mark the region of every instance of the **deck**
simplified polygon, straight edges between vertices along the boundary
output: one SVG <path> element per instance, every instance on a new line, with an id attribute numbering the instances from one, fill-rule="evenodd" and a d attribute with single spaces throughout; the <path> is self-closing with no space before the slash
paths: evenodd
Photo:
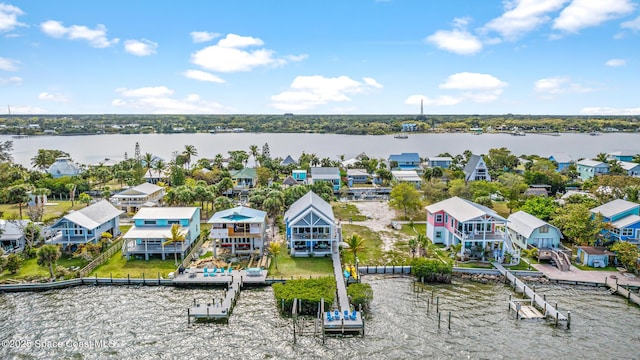
<path id="1" fill-rule="evenodd" d="M 352 311 L 350 306 L 346 288 L 346 284 L 343 273 L 339 252 L 335 249 L 332 254 L 334 275 L 336 280 L 337 290 L 337 297 L 338 310 L 329 313 L 332 315 L 332 320 L 328 320 L 327 312 L 324 308 L 324 301 L 322 304 L 322 313 L 321 311 L 323 330 L 327 333 L 334 333 L 357 332 L 364 333 L 364 323 L 361 311 L 355 311 L 355 318 L 353 319 L 349 316 L 345 316 L 345 311 L 350 315 Z"/>
<path id="2" fill-rule="evenodd" d="M 206 278 L 204 275 L 204 269 L 187 269 L 184 274 L 181 274 L 174 277 L 173 282 L 175 285 L 190 286 L 204 286 L 208 285 L 219 286 L 226 286 L 234 282 L 235 277 L 245 285 L 261 285 L 266 284 L 267 271 L 260 269 L 234 270 L 230 273 L 227 269 L 223 273 L 217 272 L 214 276 L 208 271 Z"/>

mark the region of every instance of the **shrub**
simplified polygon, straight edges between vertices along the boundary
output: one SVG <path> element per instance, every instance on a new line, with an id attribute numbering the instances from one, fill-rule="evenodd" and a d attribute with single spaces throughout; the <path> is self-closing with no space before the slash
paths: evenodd
<path id="1" fill-rule="evenodd" d="M 20 268 L 21 266 L 21 260 L 20 256 L 14 253 L 15 254 L 10 254 L 7 258 L 6 265 L 6 269 L 12 274 L 16 274 Z"/>
<path id="2" fill-rule="evenodd" d="M 433 282 L 450 283 L 451 281 L 452 268 L 453 268 L 452 264 L 443 262 L 438 259 L 417 258 L 412 260 L 411 264 L 412 268 L 412 272 L 417 278 L 421 278 L 426 282 Z"/>
<path id="3" fill-rule="evenodd" d="M 324 297 L 325 309 L 329 308 L 333 305 L 336 286 L 335 278 L 330 277 L 323 277 L 325 278 L 310 279 L 290 280 L 285 283 L 279 283 L 272 285 L 278 308 L 282 311 L 282 300 L 284 300 L 284 314 L 291 314 L 294 299 L 298 298 L 298 301 L 302 301 L 302 308 L 299 314 L 310 315 L 316 315 L 318 308 L 318 304 Z"/>
<path id="4" fill-rule="evenodd" d="M 368 310 L 370 303 L 373 298 L 373 291 L 370 284 L 362 283 L 355 283 L 348 286 L 347 293 L 350 298 L 352 303 L 356 309 L 361 305 L 364 310 Z"/>

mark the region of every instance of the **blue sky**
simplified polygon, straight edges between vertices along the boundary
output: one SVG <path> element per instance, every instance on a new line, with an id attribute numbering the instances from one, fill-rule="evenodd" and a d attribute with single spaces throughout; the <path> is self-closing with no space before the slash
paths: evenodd
<path id="1" fill-rule="evenodd" d="M 231 114 L 418 114 L 422 99 L 425 114 L 494 114 L 639 115 L 637 82 L 640 77 L 640 4 L 635 0 L 460 0 L 438 1 L 410 0 L 346 0 L 210 1 L 120 0 L 0 1 L 0 110 L 10 105 L 12 114 L 100 114 L 104 113 Z"/>

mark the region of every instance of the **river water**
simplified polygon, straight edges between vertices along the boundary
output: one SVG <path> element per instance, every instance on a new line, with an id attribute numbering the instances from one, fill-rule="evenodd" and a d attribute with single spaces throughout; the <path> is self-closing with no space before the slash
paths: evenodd
<path id="1" fill-rule="evenodd" d="M 243 290 L 228 325 L 208 323 L 187 324 L 186 310 L 195 297 L 200 302 L 224 295 L 222 290 L 161 287 L 97 287 L 89 286 L 39 293 L 0 294 L 0 339 L 4 346 L 0 350 L 1 359 L 68 358 L 88 359 L 117 358 L 157 359 L 161 358 L 266 359 L 414 359 L 422 358 L 461 359 L 640 359 L 639 307 L 627 305 L 623 298 L 608 294 L 604 289 L 550 285 L 537 285 L 538 293 L 547 295 L 547 300 L 558 303 L 561 312 L 572 311 L 572 328 L 556 327 L 544 320 L 516 320 L 507 312 L 507 298 L 513 291 L 503 284 L 481 284 L 456 281 L 452 285 L 424 286 L 424 292 L 415 294 L 410 278 L 368 275 L 362 280 L 372 285 L 374 292 L 372 307 L 366 321 L 365 337 L 328 338 L 324 346 L 320 337 L 302 336 L 294 346 L 291 320 L 279 317 L 271 287 Z M 442 319 L 440 330 L 433 306 L 426 312 L 432 289 L 439 300 Z M 23 342 L 18 350 L 5 343 L 10 340 Z M 452 314 L 451 330 L 447 330 L 447 315 L 450 310 Z"/>
<path id="2" fill-rule="evenodd" d="M 200 157 L 212 158 L 219 153 L 225 156 L 229 150 L 249 150 L 249 145 L 258 145 L 260 150 L 265 143 L 269 144 L 271 156 L 285 158 L 288 154 L 297 159 L 302 152 L 314 153 L 321 158 L 328 157 L 335 160 L 342 154 L 347 160 L 363 152 L 372 157 L 387 159 L 389 155 L 404 152 L 418 152 L 421 157 L 435 156 L 441 153 L 461 154 L 467 149 L 479 154 L 487 153 L 490 148 L 508 147 L 515 155 L 532 154 L 548 156 L 554 153 L 570 153 L 575 159 L 592 157 L 601 152 L 626 151 L 640 154 L 640 133 L 608 133 L 597 136 L 575 133 L 569 133 L 558 136 L 531 134 L 524 136 L 512 136 L 508 134 L 411 134 L 408 139 L 396 139 L 392 136 L 321 134 L 225 133 L 213 134 L 199 133 L 193 134 L 102 135 L 68 136 L 40 136 L 21 139 L 15 139 L 7 135 L 0 136 L 0 141 L 13 140 L 15 161 L 28 167 L 39 149 L 56 149 L 68 152 L 75 161 L 85 164 L 97 164 L 107 158 L 119 161 L 123 159 L 126 151 L 129 157 L 134 157 L 135 143 L 139 142 L 142 154 L 149 152 L 166 160 L 170 160 L 174 151 L 182 152 L 186 145 L 195 145 Z"/>

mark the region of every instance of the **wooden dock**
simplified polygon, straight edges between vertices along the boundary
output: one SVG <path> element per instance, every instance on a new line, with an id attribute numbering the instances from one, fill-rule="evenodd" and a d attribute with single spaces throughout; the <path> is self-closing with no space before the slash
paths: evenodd
<path id="1" fill-rule="evenodd" d="M 333 267 L 337 288 L 337 297 L 336 301 L 338 305 L 338 310 L 328 311 L 324 310 L 324 300 L 322 300 L 319 313 L 322 323 L 323 333 L 351 333 L 356 332 L 364 335 L 364 322 L 361 311 L 351 310 L 346 288 L 346 281 L 344 277 L 339 253 L 336 248 L 332 254 Z"/>
<path id="2" fill-rule="evenodd" d="M 605 284 L 610 290 L 610 294 L 618 294 L 626 298 L 628 302 L 632 302 L 636 304 L 636 305 L 640 305 L 640 294 L 633 293 L 630 289 L 626 288 L 623 286 L 619 285 L 616 278 L 616 282 L 610 281 L 605 277 Z"/>
<path id="3" fill-rule="evenodd" d="M 549 304 L 543 296 L 536 294 L 534 290 L 523 282 L 510 272 L 505 269 L 501 264 L 493 263 L 493 264 L 513 287 L 515 292 L 520 292 L 531 301 L 531 306 L 534 306 L 542 310 L 542 313 L 545 318 L 551 318 L 555 320 L 556 324 L 563 321 L 569 328 L 570 324 L 570 312 L 566 316 L 559 312 L 556 307 Z"/>

